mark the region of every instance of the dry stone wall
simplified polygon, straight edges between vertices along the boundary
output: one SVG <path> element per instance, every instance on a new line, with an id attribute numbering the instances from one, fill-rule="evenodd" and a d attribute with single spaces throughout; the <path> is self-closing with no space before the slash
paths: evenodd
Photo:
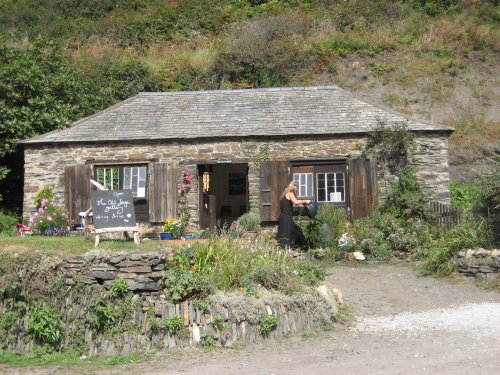
<path id="1" fill-rule="evenodd" d="M 275 292 L 260 290 L 257 298 L 238 291 L 228 294 L 218 293 L 209 297 L 203 307 L 192 301 L 173 303 L 168 301 L 159 284 L 167 258 L 165 254 L 155 253 L 128 253 L 111 255 L 98 252 L 90 252 L 83 256 L 65 257 L 53 265 L 55 276 L 63 278 L 64 290 L 63 306 L 59 310 L 66 335 L 61 347 L 66 348 L 74 344 L 75 337 L 81 335 L 81 345 L 89 355 L 122 355 L 153 350 L 161 350 L 181 346 L 199 345 L 205 334 L 214 337 L 217 345 L 231 345 L 237 342 L 255 342 L 263 339 L 258 328 L 262 318 L 271 315 L 277 317 L 277 326 L 270 333 L 271 337 L 311 330 L 321 324 L 332 323 L 338 308 L 336 297 L 339 292 L 332 288 L 324 286 L 315 291 L 288 296 Z M 106 290 L 118 277 L 126 281 L 132 293 L 124 300 L 128 318 L 117 326 L 103 333 L 99 333 L 87 324 L 89 308 L 98 293 Z M 8 350 L 29 351 L 34 347 L 35 341 L 28 331 L 29 311 L 13 329 L 17 339 L 9 341 Z M 182 319 L 182 334 L 170 334 L 165 328 L 164 322 L 175 315 Z M 218 319 L 232 333 L 227 340 L 222 341 L 223 335 L 219 326 L 214 323 Z M 0 314 L 8 312 L 9 307 L 8 300 L 0 300 Z M 92 290 L 94 297 L 81 291 Z M 158 326 L 153 330 L 153 321 Z"/>
<path id="2" fill-rule="evenodd" d="M 469 249 L 459 252 L 454 259 L 457 271 L 464 276 L 473 277 L 498 278 L 500 271 L 500 249 L 496 249 L 488 250 L 480 248 L 475 249 Z"/>

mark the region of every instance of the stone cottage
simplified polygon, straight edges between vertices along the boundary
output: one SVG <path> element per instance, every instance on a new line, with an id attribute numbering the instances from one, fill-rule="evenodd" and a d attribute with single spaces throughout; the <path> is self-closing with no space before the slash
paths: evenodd
<path id="1" fill-rule="evenodd" d="M 416 120 L 362 101 L 336 86 L 182 92 L 143 93 L 74 123 L 68 128 L 55 131 L 21 142 L 25 150 L 24 213 L 32 211 L 34 195 L 47 185 L 67 207 L 71 222 L 78 223 L 78 213 L 90 207 L 91 178 L 111 189 L 132 189 L 137 222 L 150 229 L 170 217 L 175 217 L 178 209 L 179 187 L 184 172 L 191 175 L 191 187 L 187 194 L 192 224 L 203 228 L 215 226 L 217 222 L 230 222 L 247 211 L 260 212 L 262 223 L 271 223 L 277 220 L 279 213 L 279 195 L 286 184 L 293 179 L 299 183 L 299 196 L 316 200 L 320 204 L 330 204 L 348 209 L 354 218 L 366 216 L 385 188 L 375 161 L 360 157 L 367 133 L 380 121 L 390 124 L 403 122 L 416 134 L 417 148 L 415 154 L 423 187 L 432 198 L 445 203 L 449 203 L 448 140 L 452 128 Z"/>

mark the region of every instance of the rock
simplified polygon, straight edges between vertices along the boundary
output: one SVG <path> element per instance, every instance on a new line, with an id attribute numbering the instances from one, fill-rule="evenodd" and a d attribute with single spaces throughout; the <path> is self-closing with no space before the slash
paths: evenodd
<path id="1" fill-rule="evenodd" d="M 132 261 L 139 261 L 143 258 L 144 254 L 139 254 L 135 253 L 137 254 L 130 254 L 128 255 L 128 259 Z"/>
<path id="2" fill-rule="evenodd" d="M 363 253 L 361 252 L 353 252 L 352 254 L 354 258 L 355 259 L 359 261 L 362 261 L 366 259 Z"/>
<path id="3" fill-rule="evenodd" d="M 151 267 L 149 266 L 130 266 L 132 267 L 121 268 L 120 270 L 121 272 L 136 273 L 150 273 L 151 271 Z"/>
<path id="4" fill-rule="evenodd" d="M 116 277 L 116 272 L 110 271 L 92 270 L 85 273 L 84 276 L 97 279 L 100 280 L 114 280 Z"/>
<path id="5" fill-rule="evenodd" d="M 466 256 L 464 257 L 469 258 L 475 257 L 474 256 L 475 254 L 473 249 L 468 249 L 466 252 Z"/>
<path id="6" fill-rule="evenodd" d="M 342 292 L 338 289 L 332 287 L 331 290 L 334 295 L 339 307 L 341 308 L 345 306 L 345 304 Z"/>
<path id="7" fill-rule="evenodd" d="M 94 278 L 83 275 L 75 275 L 74 279 L 79 282 L 81 282 L 87 284 L 92 284 L 97 283 L 97 280 Z"/>
<path id="8" fill-rule="evenodd" d="M 129 285 L 131 291 L 156 291 L 160 290 L 160 286 L 154 282 L 152 281 L 147 281 L 139 282 L 131 280 L 126 280 Z"/>
<path id="9" fill-rule="evenodd" d="M 193 341 L 195 342 L 199 342 L 201 341 L 200 332 L 198 325 L 194 323 L 192 326 L 192 331 Z"/>
<path id="10" fill-rule="evenodd" d="M 322 284 L 316 288 L 320 295 L 324 297 L 331 307 L 334 314 L 338 313 L 338 305 L 335 294 L 333 293 L 332 288 L 328 287 L 326 284 Z"/>
<path id="11" fill-rule="evenodd" d="M 117 267 L 122 268 L 130 268 L 134 266 L 145 266 L 145 262 L 143 262 L 139 260 L 130 260 L 126 259 L 114 265 Z"/>
<path id="12" fill-rule="evenodd" d="M 125 255 L 117 255 L 119 256 L 115 256 L 108 259 L 109 263 L 114 264 L 116 264 L 120 262 L 125 259 Z"/>

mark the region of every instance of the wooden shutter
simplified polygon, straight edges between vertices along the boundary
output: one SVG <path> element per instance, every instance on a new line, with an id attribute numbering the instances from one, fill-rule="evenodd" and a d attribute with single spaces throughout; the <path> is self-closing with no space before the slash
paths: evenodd
<path id="1" fill-rule="evenodd" d="M 79 223 L 79 213 L 85 211 L 91 207 L 90 197 L 91 185 L 90 180 L 92 176 L 92 169 L 91 165 L 72 165 L 70 166 L 66 166 L 64 170 L 64 179 L 65 185 L 64 196 L 65 204 L 68 214 L 68 218 L 71 225 Z"/>
<path id="2" fill-rule="evenodd" d="M 149 212 L 149 222 L 155 223 L 163 222 L 166 218 L 175 218 L 177 215 L 178 191 L 177 186 L 178 168 L 177 163 L 173 162 L 168 163 L 152 163 L 149 168 L 148 194 Z"/>
<path id="3" fill-rule="evenodd" d="M 369 160 L 369 159 L 360 158 L 358 159 L 350 159 L 348 162 L 349 186 L 349 199 L 352 218 L 355 219 L 366 217 L 370 215 L 371 211 L 378 201 L 378 190 L 376 170 L 376 159 Z"/>
<path id="4" fill-rule="evenodd" d="M 277 160 L 273 161 L 265 161 L 261 163 L 260 190 L 261 188 L 261 221 L 277 221 L 279 217 L 280 211 L 279 199 L 282 192 L 291 180 L 289 173 L 289 165 L 288 161 L 282 160 Z"/>

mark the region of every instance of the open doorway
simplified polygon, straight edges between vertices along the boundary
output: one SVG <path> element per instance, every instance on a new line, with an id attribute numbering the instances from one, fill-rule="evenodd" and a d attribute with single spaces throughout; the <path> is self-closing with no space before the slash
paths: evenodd
<path id="1" fill-rule="evenodd" d="M 198 165 L 199 184 L 200 218 L 200 228 L 212 228 L 218 225 L 229 225 L 240 216 L 248 211 L 249 207 L 248 190 L 248 164 L 238 163 L 221 163 L 219 164 L 210 164 Z"/>

